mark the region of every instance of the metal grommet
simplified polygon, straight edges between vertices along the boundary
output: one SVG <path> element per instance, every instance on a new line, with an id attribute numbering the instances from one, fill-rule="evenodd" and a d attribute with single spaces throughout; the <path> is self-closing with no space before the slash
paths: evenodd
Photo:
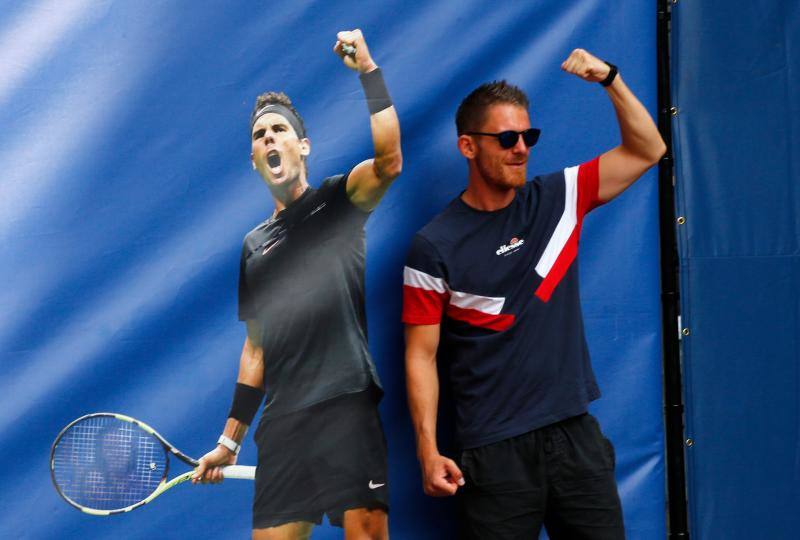
<path id="1" fill-rule="evenodd" d="M 679 225 L 681 225 L 685 224 L 686 220 L 685 217 L 681 216 L 676 219 L 678 220 L 676 220 Z"/>
<path id="2" fill-rule="evenodd" d="M 689 438 L 685 441 L 686 446 L 690 447 L 693 446 L 694 442 L 693 439 Z"/>
<path id="3" fill-rule="evenodd" d="M 673 116 L 677 116 L 679 111 L 678 107 L 674 106 L 670 107 L 670 114 Z"/>
<path id="4" fill-rule="evenodd" d="M 687 328 L 683 328 L 682 333 L 685 337 L 686 336 L 690 335 L 690 330 Z"/>

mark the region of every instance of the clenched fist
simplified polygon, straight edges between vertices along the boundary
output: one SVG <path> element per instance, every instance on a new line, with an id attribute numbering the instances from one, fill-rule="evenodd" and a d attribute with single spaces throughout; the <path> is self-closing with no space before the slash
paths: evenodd
<path id="1" fill-rule="evenodd" d="M 599 82 L 604 80 L 609 74 L 611 68 L 603 61 L 582 49 L 575 49 L 561 65 L 561 69 L 569 73 L 574 74 L 583 79 L 590 82 Z"/>
<path id="2" fill-rule="evenodd" d="M 365 73 L 374 70 L 377 66 L 371 57 L 362 33 L 360 29 L 355 29 L 351 31 L 342 31 L 337 33 L 337 40 L 334 46 L 334 51 L 343 61 L 348 68 L 356 70 L 360 73 Z M 348 54 L 345 49 L 354 50 L 354 54 Z"/>

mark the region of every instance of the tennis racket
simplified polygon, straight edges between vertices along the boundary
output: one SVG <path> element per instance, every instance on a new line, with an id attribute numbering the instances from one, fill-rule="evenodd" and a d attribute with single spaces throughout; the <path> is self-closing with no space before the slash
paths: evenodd
<path id="1" fill-rule="evenodd" d="M 167 481 L 170 453 L 192 467 L 198 466 L 198 461 L 184 454 L 173 446 L 151 427 L 131 417 L 113 413 L 92 413 L 76 419 L 61 430 L 51 447 L 50 468 L 52 481 L 58 493 L 66 502 L 85 513 L 101 517 L 130 511 L 146 504 L 173 487 L 191 479 L 193 469 Z M 225 478 L 254 480 L 256 467 L 234 465 L 222 468 Z"/>

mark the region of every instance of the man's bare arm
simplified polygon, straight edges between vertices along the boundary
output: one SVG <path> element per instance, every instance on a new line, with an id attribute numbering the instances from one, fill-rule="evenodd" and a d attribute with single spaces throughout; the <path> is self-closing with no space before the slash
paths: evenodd
<path id="1" fill-rule="evenodd" d="M 394 106 L 390 106 L 370 115 L 370 124 L 375 155 L 372 159 L 365 160 L 354 167 L 347 180 L 347 193 L 353 204 L 366 211 L 374 209 L 393 181 L 402 171 L 402 157 L 399 120 Z M 362 74 L 373 72 L 378 67 L 372 59 L 361 31 L 357 29 L 349 32 L 340 32 L 337 36 L 338 40 L 333 50 L 341 57 L 346 65 Z M 355 47 L 355 54 L 351 56 L 344 52 L 343 46 Z"/>
<path id="2" fill-rule="evenodd" d="M 256 343 L 261 344 L 260 333 L 256 321 L 247 320 L 248 335 L 245 340 L 240 358 L 237 382 L 255 388 L 263 388 L 264 366 L 263 348 Z M 199 460 L 199 464 L 192 478 L 192 483 L 216 483 L 223 480 L 221 467 L 236 464 L 236 455 L 227 448 L 218 444 L 214 449 L 206 454 Z M 249 426 L 236 418 L 228 418 L 223 431 L 224 435 L 239 444 L 243 441 Z"/>
<path id="3" fill-rule="evenodd" d="M 463 484 L 463 476 L 456 463 L 440 454 L 436 440 L 436 429 L 438 405 L 439 387 L 436 359 L 436 354 L 440 337 L 440 324 L 433 325 L 406 325 L 406 349 L 405 362 L 409 408 L 416 435 L 417 452 L 422 471 L 424 493 L 433 496 L 446 496 L 455 494 L 459 486 Z"/>
<path id="4" fill-rule="evenodd" d="M 621 135 L 621 144 L 601 155 L 599 165 L 599 198 L 603 201 L 611 200 L 627 188 L 662 157 L 666 151 L 666 146 L 648 112 L 627 86 L 619 73 L 606 89 L 616 113 Z M 562 65 L 562 69 L 590 82 L 604 81 L 611 69 L 606 63 L 581 49 L 575 49 Z"/>

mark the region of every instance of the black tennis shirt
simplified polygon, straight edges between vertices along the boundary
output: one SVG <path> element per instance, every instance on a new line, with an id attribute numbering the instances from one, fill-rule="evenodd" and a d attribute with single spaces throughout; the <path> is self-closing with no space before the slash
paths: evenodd
<path id="1" fill-rule="evenodd" d="M 352 204 L 346 193 L 347 174 L 325 178 L 319 189 L 309 188 L 286 208 L 250 231 L 244 239 L 240 265 L 239 292 L 239 319 L 255 320 L 260 328 L 264 353 L 264 374 L 266 397 L 265 416 L 273 417 L 295 411 L 337 396 L 366 389 L 372 383 L 380 387 L 378 376 L 368 350 L 364 293 L 365 247 L 364 223 L 369 215 Z"/>

